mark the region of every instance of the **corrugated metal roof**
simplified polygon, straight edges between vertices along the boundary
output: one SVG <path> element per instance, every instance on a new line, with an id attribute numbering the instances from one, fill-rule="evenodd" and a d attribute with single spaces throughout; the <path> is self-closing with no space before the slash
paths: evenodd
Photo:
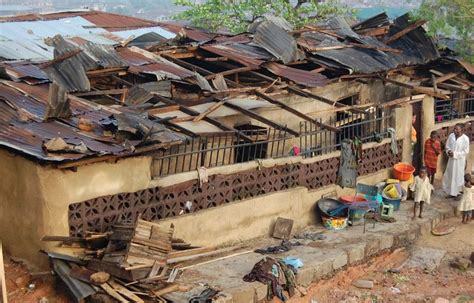
<path id="1" fill-rule="evenodd" d="M 271 21 L 263 21 L 257 28 L 254 37 L 253 42 L 265 49 L 274 56 L 282 61 L 286 64 L 291 62 L 300 60 L 304 58 L 304 54 L 298 50 L 296 41 L 291 35 Z"/>
<path id="2" fill-rule="evenodd" d="M 190 71 L 180 67 L 169 64 L 163 63 L 155 63 L 146 65 L 138 66 L 131 66 L 128 71 L 132 73 L 146 73 L 156 75 L 158 81 L 165 79 L 184 79 L 190 77 L 194 77 L 194 73 Z"/>
<path id="3" fill-rule="evenodd" d="M 302 70 L 291 67 L 273 62 L 264 63 L 264 67 L 274 74 L 292 81 L 299 84 L 310 87 L 317 87 L 324 86 L 329 81 L 326 77 L 318 73 L 313 73 L 309 71 Z"/>
<path id="4" fill-rule="evenodd" d="M 147 57 L 140 53 L 133 51 L 133 48 L 127 48 L 129 47 L 125 48 L 119 48 L 117 51 L 118 56 L 125 62 L 130 66 L 139 66 L 149 64 L 156 62 L 157 61 L 152 59 L 148 57 Z"/>
<path id="5" fill-rule="evenodd" d="M 269 102 L 261 100 L 249 99 L 242 99 L 236 98 L 225 101 L 227 102 L 249 110 L 261 108 L 275 108 L 276 106 Z M 235 110 L 225 106 L 220 106 L 219 108 L 208 115 L 208 117 L 214 118 L 218 118 L 223 117 L 234 115 L 241 115 L 241 112 Z M 204 112 L 214 105 L 217 102 L 210 102 L 190 107 L 200 113 Z"/>
<path id="6" fill-rule="evenodd" d="M 129 37 L 134 36 L 135 38 L 148 33 L 155 33 L 166 39 L 171 39 L 173 38 L 177 35 L 163 28 L 158 26 L 154 26 L 154 27 L 141 28 L 137 29 L 121 31 L 115 31 L 112 33 L 124 39 L 128 39 Z"/>
<path id="7" fill-rule="evenodd" d="M 167 22 L 159 22 L 158 25 L 162 27 L 175 34 L 179 34 L 179 33 L 183 34 L 188 38 L 195 41 L 200 42 L 204 42 L 209 41 L 213 39 L 214 35 L 205 32 L 201 30 L 198 30 L 183 26 L 175 23 Z"/>
<path id="8" fill-rule="evenodd" d="M 52 261 L 52 269 L 59 277 L 63 282 L 74 297 L 76 302 L 83 302 L 84 299 L 96 293 L 98 291 L 89 284 L 76 279 L 70 277 L 71 268 L 67 262 L 57 259 L 52 258 L 51 263 Z"/>
<path id="9" fill-rule="evenodd" d="M 36 65 L 26 62 L 7 62 L 3 63 L 5 67 L 7 74 L 14 79 L 20 80 L 26 78 L 35 78 L 39 80 L 48 80 L 47 75 Z"/>
<path id="10" fill-rule="evenodd" d="M 265 53 L 269 55 L 271 59 L 273 57 L 265 51 L 255 46 L 248 46 L 244 44 L 236 44 L 222 45 L 216 44 L 214 45 L 205 45 L 199 46 L 205 50 L 211 52 L 220 56 L 226 57 L 234 61 L 246 66 L 257 68 L 265 61 L 262 59 L 268 59 L 268 56 L 265 56 Z"/>

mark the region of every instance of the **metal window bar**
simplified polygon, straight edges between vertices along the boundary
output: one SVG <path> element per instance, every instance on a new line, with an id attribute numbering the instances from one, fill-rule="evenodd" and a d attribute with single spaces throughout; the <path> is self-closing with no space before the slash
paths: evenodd
<path id="1" fill-rule="evenodd" d="M 446 100 L 435 98 L 434 115 L 435 123 L 440 123 L 470 116 L 474 114 L 474 96 L 465 93 L 459 92 L 455 92 L 450 95 L 450 99 Z M 474 92 L 472 89 L 471 92 Z"/>
<path id="2" fill-rule="evenodd" d="M 286 143 L 294 137 L 282 129 L 254 129 L 242 131 L 238 133 L 217 134 L 193 138 L 186 142 L 172 147 L 165 151 L 161 151 L 154 155 L 153 168 L 153 176 L 165 176 L 195 170 L 202 166 L 209 167 L 214 167 L 237 163 L 248 162 L 256 159 L 275 158 L 281 158 L 289 155 L 289 148 Z M 254 142 L 248 142 L 242 139 L 243 135 L 252 138 Z"/>
<path id="3" fill-rule="evenodd" d="M 337 127 L 342 131 L 338 133 L 321 128 L 318 124 L 310 121 L 304 121 L 300 123 L 300 143 L 301 155 L 304 157 L 312 157 L 340 150 L 341 146 L 341 142 L 345 139 L 353 139 L 358 136 L 363 143 L 376 141 L 376 135 L 382 139 L 389 137 L 388 129 L 392 123 L 392 112 L 386 109 L 374 108 L 364 114 L 356 113 L 347 113 L 344 117 L 339 120 L 332 116 L 324 123 Z M 323 123 L 322 118 L 316 122 Z"/>

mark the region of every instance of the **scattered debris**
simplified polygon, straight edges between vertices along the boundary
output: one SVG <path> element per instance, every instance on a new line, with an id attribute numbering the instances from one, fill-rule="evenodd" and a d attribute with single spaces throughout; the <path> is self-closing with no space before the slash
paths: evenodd
<path id="1" fill-rule="evenodd" d="M 450 226 L 446 224 L 440 224 L 432 229 L 431 232 L 433 235 L 437 236 L 441 236 L 449 234 L 455 231 L 457 229 L 453 226 Z"/>
<path id="2" fill-rule="evenodd" d="M 469 259 L 461 257 L 458 257 L 453 260 L 452 260 L 450 264 L 451 266 L 460 270 L 465 271 L 470 268 L 472 263 Z"/>
<path id="3" fill-rule="evenodd" d="M 261 254 L 277 254 L 281 253 L 286 252 L 292 249 L 293 246 L 298 246 L 302 245 L 302 244 L 298 242 L 294 243 L 293 244 L 287 241 L 283 240 L 280 245 L 267 247 L 267 248 L 260 249 L 256 249 L 255 252 Z"/>
<path id="4" fill-rule="evenodd" d="M 294 221 L 293 220 L 280 217 L 278 217 L 275 223 L 274 230 L 272 236 L 275 238 L 279 239 L 288 240 L 290 237 Z"/>

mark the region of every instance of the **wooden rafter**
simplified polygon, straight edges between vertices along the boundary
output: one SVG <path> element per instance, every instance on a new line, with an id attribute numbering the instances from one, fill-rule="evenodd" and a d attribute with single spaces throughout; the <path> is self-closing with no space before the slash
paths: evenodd
<path id="1" fill-rule="evenodd" d="M 424 94 L 431 95 L 429 96 L 440 98 L 446 100 L 450 99 L 447 95 L 437 92 L 428 88 L 418 86 L 402 82 L 387 78 L 382 78 L 384 81 L 403 87 L 411 89 L 419 93 Z"/>
<path id="2" fill-rule="evenodd" d="M 388 38 L 385 42 L 385 44 L 388 44 L 393 42 L 397 40 L 403 36 L 416 29 L 426 23 L 426 21 L 424 20 L 419 20 L 414 23 L 410 25 L 402 30 L 389 37 Z"/>
<path id="3" fill-rule="evenodd" d="M 195 118 L 194 116 L 193 122 L 197 122 L 202 120 L 202 119 L 206 117 L 211 113 L 215 111 L 223 105 L 226 103 L 225 99 L 214 104 L 205 111 L 197 116 Z"/>

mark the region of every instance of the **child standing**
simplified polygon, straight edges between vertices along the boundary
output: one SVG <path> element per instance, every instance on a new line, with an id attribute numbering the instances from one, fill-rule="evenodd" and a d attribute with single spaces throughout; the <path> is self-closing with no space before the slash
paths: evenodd
<path id="1" fill-rule="evenodd" d="M 425 167 L 422 167 L 419 172 L 419 175 L 414 178 L 414 182 L 411 185 L 409 189 L 415 193 L 413 219 L 417 218 L 416 217 L 417 210 L 418 206 L 420 210 L 419 213 L 419 218 L 422 218 L 422 215 L 424 203 L 430 204 L 431 192 L 433 188 L 432 184 L 427 176 L 427 171 Z"/>
<path id="2" fill-rule="evenodd" d="M 458 210 L 462 212 L 462 223 L 464 224 L 468 223 L 470 217 L 473 209 L 474 209 L 474 204 L 472 200 L 472 195 L 473 191 L 471 183 L 471 175 L 467 173 L 464 177 L 465 182 L 462 197 L 460 201 L 458 206 Z"/>
<path id="3" fill-rule="evenodd" d="M 431 184 L 434 184 L 434 177 L 436 173 L 438 157 L 442 152 L 441 145 L 439 139 L 438 132 L 434 131 L 430 133 L 430 138 L 425 142 L 424 149 L 424 160 L 427 171 L 428 176 L 430 180 Z"/>

